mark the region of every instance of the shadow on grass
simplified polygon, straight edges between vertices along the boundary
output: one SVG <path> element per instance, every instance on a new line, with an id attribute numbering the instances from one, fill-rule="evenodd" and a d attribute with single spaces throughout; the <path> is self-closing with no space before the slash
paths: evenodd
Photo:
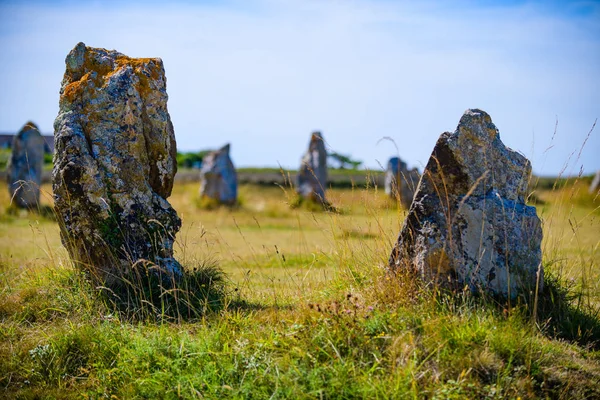
<path id="1" fill-rule="evenodd" d="M 435 295 L 437 303 L 450 310 L 455 311 L 463 307 L 492 307 L 504 315 L 508 315 L 514 312 L 520 313 L 524 319 L 529 320 L 535 319 L 536 324 L 543 334 L 553 339 L 561 339 L 592 350 L 600 350 L 600 306 L 584 302 L 585 295 L 571 283 L 552 274 L 547 273 L 544 279 L 544 290 L 537 298 L 537 303 L 534 295 L 520 296 L 516 299 L 509 302 L 505 297 L 492 295 L 481 291 L 474 293 L 466 289 L 439 287 Z"/>
<path id="2" fill-rule="evenodd" d="M 545 286 L 543 294 L 538 297 L 537 319 L 543 332 L 552 337 L 563 339 L 594 350 L 600 350 L 600 306 L 584 303 L 583 294 L 571 283 L 547 273 L 545 280 Z"/>
<path id="3" fill-rule="evenodd" d="M 243 299 L 237 299 L 228 303 L 227 310 L 232 311 L 270 311 L 268 310 L 277 311 L 291 310 L 295 307 L 289 304 L 283 305 L 268 305 L 262 304 L 258 302 L 250 302 Z"/>

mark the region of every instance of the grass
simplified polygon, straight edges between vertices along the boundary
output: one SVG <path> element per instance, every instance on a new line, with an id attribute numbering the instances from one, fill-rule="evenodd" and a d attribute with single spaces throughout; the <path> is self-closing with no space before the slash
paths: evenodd
<path id="1" fill-rule="evenodd" d="M 12 149 L 8 148 L 0 148 L 0 171 L 5 171 L 12 156 Z M 52 169 L 52 154 L 48 153 L 44 153 L 43 160 L 43 170 L 48 171 Z"/>
<path id="2" fill-rule="evenodd" d="M 136 317 L 119 309 L 70 266 L 55 221 L 33 214 L 15 215 L 8 212 L 8 190 L 0 190 L 0 397 L 13 398 L 414 398 L 600 398 L 600 245 L 598 199 L 588 196 L 586 182 L 571 180 L 554 189 L 545 187 L 536 192 L 544 230 L 543 250 L 548 289 L 535 310 L 524 302 L 509 307 L 492 299 L 461 293 L 431 293 L 405 274 L 389 275 L 386 270 L 387 258 L 407 213 L 378 189 L 332 189 L 327 197 L 338 213 L 289 208 L 296 195 L 291 188 L 240 186 L 241 206 L 233 208 L 198 209 L 197 184 L 177 184 L 170 200 L 184 221 L 176 245 L 176 258 L 186 267 L 218 265 L 226 276 L 212 311 L 172 318 Z M 50 186 L 42 186 L 44 205 L 51 206 Z M 159 317 L 168 311 L 149 307 Z"/>

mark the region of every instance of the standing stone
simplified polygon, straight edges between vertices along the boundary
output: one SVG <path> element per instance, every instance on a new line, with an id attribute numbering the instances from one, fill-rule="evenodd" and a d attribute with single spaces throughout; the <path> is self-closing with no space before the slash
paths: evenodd
<path id="1" fill-rule="evenodd" d="M 407 210 L 412 202 L 416 188 L 420 179 L 420 175 L 417 169 L 408 170 L 407 164 L 397 157 L 391 157 L 388 162 L 385 177 L 385 193 L 393 199 L 399 199 L 402 204 Z"/>
<path id="2" fill-rule="evenodd" d="M 589 188 L 589 193 L 594 194 L 600 189 L 600 170 L 599 170 L 594 177 Z"/>
<path id="3" fill-rule="evenodd" d="M 230 143 L 218 150 L 211 152 L 203 158 L 200 174 L 201 185 L 200 188 L 200 196 L 214 200 L 221 204 L 230 205 L 236 204 L 237 200 L 237 174 L 230 156 Z"/>
<path id="4" fill-rule="evenodd" d="M 394 268 L 403 267 L 414 268 L 425 279 L 460 287 L 466 285 L 473 291 L 489 292 L 508 297 L 514 297 L 520 293 L 535 290 L 538 270 L 540 290 L 543 285 L 542 255 L 541 251 L 542 229 L 535 208 L 525 205 L 526 192 L 531 172 L 531 164 L 526 158 L 505 146 L 500 139 L 499 133 L 488 114 L 480 110 L 466 110 L 454 133 L 444 132 L 438 140 L 426 167 L 398 240 L 390 258 L 390 266 Z"/>
<path id="5" fill-rule="evenodd" d="M 7 174 L 7 180 L 10 197 L 12 202 L 17 206 L 21 208 L 36 208 L 39 204 L 40 190 L 45 142 L 36 125 L 28 121 L 13 139 L 12 146 L 12 154 L 9 164 Z"/>
<path id="6" fill-rule="evenodd" d="M 164 277 L 179 277 L 182 273 L 180 264 L 173 258 L 173 242 L 181 224 L 179 217 L 166 199 L 170 196 L 176 171 L 176 146 L 173 128 L 167 108 L 166 80 L 162 60 L 158 58 L 130 58 L 116 51 L 89 47 L 80 42 L 66 57 L 66 69 L 60 92 L 59 113 L 54 123 L 55 135 L 54 171 L 52 177 L 56 212 L 58 216 L 62 241 L 77 265 L 92 273 L 93 277 L 108 284 L 119 281 L 119 277 L 129 272 L 137 261 L 148 261 L 159 267 L 152 269 Z"/>
<path id="7" fill-rule="evenodd" d="M 300 169 L 297 180 L 297 191 L 302 197 L 308 199 L 321 203 L 325 203 L 325 193 L 327 182 L 327 154 L 323 138 L 321 132 L 316 131 L 311 134 L 311 139 L 308 150 L 302 158 Z"/>

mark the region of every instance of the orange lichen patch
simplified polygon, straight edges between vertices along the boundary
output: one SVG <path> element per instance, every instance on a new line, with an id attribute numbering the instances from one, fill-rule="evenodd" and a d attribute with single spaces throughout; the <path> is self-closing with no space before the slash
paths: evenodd
<path id="1" fill-rule="evenodd" d="M 87 52 L 85 54 L 83 68 L 84 71 L 89 72 L 93 71 L 97 73 L 96 80 L 97 78 L 96 84 L 106 75 L 110 73 L 114 69 L 112 65 L 108 64 L 102 64 L 96 61 L 96 57 L 93 57 L 93 52 Z"/>
<path id="2" fill-rule="evenodd" d="M 115 68 L 103 74 L 100 78 L 104 81 L 102 85 L 105 85 L 109 78 L 118 71 L 128 66 L 132 67 L 133 71 L 139 79 L 139 83 L 137 88 L 141 96 L 144 97 L 150 93 L 151 89 L 149 79 L 158 80 L 161 76 L 160 59 L 152 58 L 133 58 L 123 55 L 116 58 L 115 63 Z"/>
<path id="3" fill-rule="evenodd" d="M 138 88 L 139 94 L 143 97 L 147 97 L 151 90 L 148 79 L 143 75 L 145 74 L 138 74 L 140 81 Z"/>
<path id="4" fill-rule="evenodd" d="M 89 72 L 82 76 L 80 80 L 72 82 L 66 86 L 63 92 L 63 97 L 72 102 L 79 93 L 84 89 L 81 88 L 85 86 L 90 78 L 90 74 Z"/>
<path id="5" fill-rule="evenodd" d="M 106 87 L 111 76 L 126 67 L 131 67 L 140 82 L 134 86 L 142 97 L 147 97 L 153 90 L 155 86 L 150 80 L 156 81 L 160 80 L 163 74 L 162 69 L 162 61 L 158 58 L 133 58 L 123 55 L 117 55 L 113 52 L 103 49 L 96 49 L 87 47 L 84 56 L 82 65 L 77 66 L 75 70 L 67 70 L 65 76 L 65 80 L 70 83 L 66 85 L 63 94 L 64 100 L 71 102 L 75 101 L 82 93 L 88 85 L 89 81 L 92 80 L 95 87 L 100 88 Z"/>
<path id="6" fill-rule="evenodd" d="M 133 58 L 126 56 L 118 56 L 115 63 L 119 66 L 123 66 L 128 65 L 133 67 L 137 71 L 148 68 L 150 66 L 154 67 L 159 65 L 160 61 L 156 58 Z M 152 79 L 159 79 L 159 73 L 158 69 L 157 71 L 152 71 Z"/>
<path id="7" fill-rule="evenodd" d="M 155 58 L 132 58 L 125 56 L 121 56 L 116 59 L 116 62 L 119 67 L 131 66 L 138 77 L 140 82 L 138 90 L 143 98 L 150 93 L 151 89 L 149 79 L 158 80 L 161 76 L 160 60 Z"/>

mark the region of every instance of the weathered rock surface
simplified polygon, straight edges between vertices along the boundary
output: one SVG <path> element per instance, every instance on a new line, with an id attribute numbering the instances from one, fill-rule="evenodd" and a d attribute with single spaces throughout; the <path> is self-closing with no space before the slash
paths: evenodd
<path id="1" fill-rule="evenodd" d="M 21 208 L 33 208 L 37 207 L 39 203 L 45 141 L 34 123 L 28 122 L 13 139 L 12 146 L 12 154 L 8 167 L 7 180 L 10 197 L 13 204 Z"/>
<path id="2" fill-rule="evenodd" d="M 55 148 L 53 178 L 55 209 L 59 219 L 62 241 L 75 262 L 101 280 L 109 283 L 130 270 L 133 264 L 141 260 L 151 261 L 168 277 L 179 276 L 182 268 L 173 257 L 173 242 L 181 224 L 179 217 L 166 199 L 170 196 L 176 171 L 176 146 L 173 128 L 167 108 L 166 80 L 162 60 L 158 58 L 130 58 L 116 51 L 89 47 L 80 42 L 66 57 L 66 69 L 60 92 L 60 109 L 54 124 L 55 134 Z"/>
<path id="3" fill-rule="evenodd" d="M 406 163 L 396 156 L 389 159 L 386 170 L 384 187 L 386 195 L 387 194 L 393 199 L 399 199 L 402 205 L 408 209 L 412 201 L 417 186 L 420 179 L 420 174 L 416 168 L 409 170 Z"/>
<path id="4" fill-rule="evenodd" d="M 600 170 L 599 170 L 594 177 L 589 188 L 589 193 L 594 194 L 600 189 Z"/>
<path id="5" fill-rule="evenodd" d="M 327 182 L 327 154 L 324 141 L 321 132 L 316 131 L 311 134 L 311 138 L 308 149 L 302 158 L 297 180 L 297 191 L 303 197 L 321 203 L 326 203 L 325 194 Z"/>
<path id="6" fill-rule="evenodd" d="M 403 267 L 414 268 L 424 279 L 458 286 L 467 285 L 473 291 L 481 291 L 509 297 L 535 290 L 538 270 L 540 290 L 543 284 L 541 243 L 542 237 L 541 224 L 534 207 L 525 205 L 526 191 L 531 172 L 530 162 L 523 156 L 505 146 L 500 139 L 498 131 L 488 114 L 480 110 L 474 109 L 465 111 L 455 132 L 441 135 L 426 166 L 408 215 L 390 259 L 390 266 L 394 268 Z"/>
<path id="7" fill-rule="evenodd" d="M 230 156 L 230 143 L 218 150 L 210 153 L 203 158 L 200 174 L 201 183 L 200 190 L 200 196 L 215 200 L 221 204 L 230 205 L 236 204 L 237 200 L 237 174 Z"/>

